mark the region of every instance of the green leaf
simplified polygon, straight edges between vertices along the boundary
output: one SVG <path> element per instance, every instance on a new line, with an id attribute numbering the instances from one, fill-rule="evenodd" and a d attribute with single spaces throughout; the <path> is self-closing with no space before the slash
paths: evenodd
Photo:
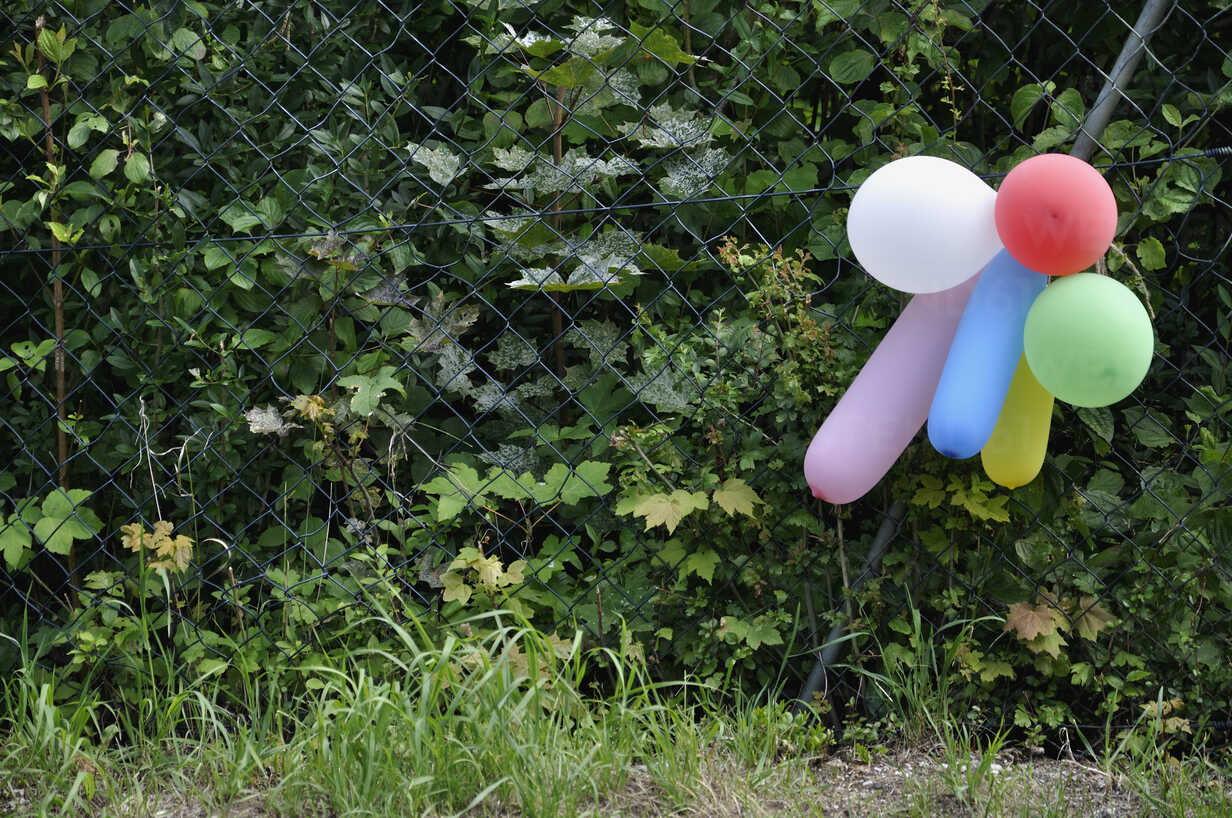
<path id="1" fill-rule="evenodd" d="M 580 57 L 573 57 L 540 73 L 528 68 L 522 69 L 541 82 L 561 88 L 575 88 L 583 85 L 593 77 L 597 70 L 594 64 L 590 60 Z"/>
<path id="2" fill-rule="evenodd" d="M 811 163 L 803 163 L 802 165 L 785 171 L 782 175 L 780 183 L 776 187 L 777 192 L 806 191 L 816 187 L 818 178 L 817 167 Z"/>
<path id="3" fill-rule="evenodd" d="M 444 587 L 442 600 L 447 603 L 455 600 L 464 606 L 472 594 L 470 587 L 466 585 L 462 576 L 456 572 L 450 571 L 439 575 Z"/>
<path id="4" fill-rule="evenodd" d="M 135 152 L 125 161 L 124 174 L 132 183 L 137 184 L 144 182 L 149 178 L 151 169 L 150 161 L 145 153 Z"/>
<path id="5" fill-rule="evenodd" d="M 1151 271 L 1163 269 L 1166 265 L 1166 257 L 1165 250 L 1161 242 L 1156 238 L 1152 236 L 1143 239 L 1137 244 L 1136 254 L 1144 269 Z"/>
<path id="6" fill-rule="evenodd" d="M 277 333 L 271 331 L 253 328 L 251 328 L 242 332 L 238 337 L 238 347 L 254 351 L 278 337 Z"/>
<path id="7" fill-rule="evenodd" d="M 1165 103 L 1162 107 L 1162 114 L 1166 122 L 1175 127 L 1181 127 L 1182 123 L 1182 118 L 1178 109 L 1173 105 Z"/>
<path id="8" fill-rule="evenodd" d="M 26 85 L 27 90 L 33 90 L 46 88 L 48 84 L 46 78 L 40 73 L 36 73 L 34 74 L 28 75 Z"/>
<path id="9" fill-rule="evenodd" d="M 98 274 L 88 267 L 81 270 L 81 285 L 88 295 L 92 298 L 97 298 L 101 291 L 101 282 Z"/>
<path id="10" fill-rule="evenodd" d="M 816 18 L 814 25 L 818 33 L 826 24 L 847 20 L 858 12 L 865 0 L 814 0 L 813 7 Z"/>
<path id="11" fill-rule="evenodd" d="M 575 504 L 583 499 L 596 496 L 602 496 L 612 489 L 612 485 L 606 481 L 612 464 L 593 461 L 584 461 L 578 465 L 575 471 L 570 474 L 561 489 L 560 494 L 562 502 L 569 504 Z"/>
<path id="12" fill-rule="evenodd" d="M 366 417 L 375 412 L 381 398 L 386 391 L 393 390 L 406 397 L 404 387 L 393 376 L 398 370 L 393 366 L 383 366 L 375 375 L 367 376 L 357 375 L 343 378 L 338 381 L 339 385 L 355 390 L 351 398 L 350 408 L 355 414 Z"/>
<path id="13" fill-rule="evenodd" d="M 65 490 L 61 488 L 57 488 L 47 495 L 42 504 L 43 515 L 51 517 L 65 518 L 73 515 L 76 510 L 91 496 L 92 492 L 88 490 L 78 489 Z"/>
<path id="14" fill-rule="evenodd" d="M 448 475 L 439 475 L 422 487 L 424 492 L 438 496 L 437 517 L 438 521 L 446 521 L 452 519 L 464 510 L 471 501 L 480 499 L 480 476 L 474 468 L 464 463 L 452 465 L 448 469 Z"/>
<path id="15" fill-rule="evenodd" d="M 703 492 L 689 492 L 678 489 L 669 494 L 658 493 L 641 498 L 632 509 L 633 515 L 645 518 L 646 530 L 662 524 L 672 534 L 682 519 L 694 510 L 703 510 L 709 507 L 709 500 Z"/>
<path id="16" fill-rule="evenodd" d="M 1013 95 L 1010 102 L 1011 123 L 1015 128 L 1022 130 L 1024 121 L 1032 109 L 1046 93 L 1050 93 L 1055 86 L 1052 82 L 1044 84 L 1033 83 L 1020 87 Z"/>
<path id="17" fill-rule="evenodd" d="M 243 203 L 237 202 L 230 205 L 219 213 L 219 217 L 236 233 L 247 233 L 251 228 L 261 224 L 261 220 Z"/>
<path id="18" fill-rule="evenodd" d="M 698 59 L 682 49 L 677 40 L 661 28 L 651 29 L 641 25 L 634 21 L 629 21 L 629 30 L 641 43 L 641 49 L 673 67 L 680 64 L 694 64 Z"/>
<path id="19" fill-rule="evenodd" d="M 52 29 L 48 28 L 43 28 L 38 35 L 37 42 L 40 52 L 51 62 L 59 64 L 67 57 L 63 52 L 63 47 L 60 40 Z"/>
<path id="20" fill-rule="evenodd" d="M 0 530 L 0 548 L 3 552 L 6 564 L 10 571 L 16 570 L 23 560 L 25 553 L 31 549 L 32 537 L 30 530 L 17 514 L 9 515 L 7 523 Z"/>
<path id="21" fill-rule="evenodd" d="M 119 151 L 115 149 L 106 149 L 99 152 L 91 164 L 88 172 L 90 176 L 96 179 L 102 178 L 111 173 L 117 167 Z"/>
<path id="22" fill-rule="evenodd" d="M 186 28 L 179 28 L 172 34 L 171 41 L 172 49 L 194 60 L 201 60 L 207 55 L 207 47 L 198 34 Z"/>
<path id="23" fill-rule="evenodd" d="M 278 200 L 272 197 L 263 197 L 256 205 L 254 209 L 255 214 L 260 221 L 267 229 L 271 229 L 281 223 L 285 217 L 285 212 Z"/>
<path id="24" fill-rule="evenodd" d="M 206 269 L 211 271 L 235 262 L 232 257 L 221 245 L 212 243 L 206 246 L 203 253 L 203 261 Z"/>
<path id="25" fill-rule="evenodd" d="M 1169 431 L 1167 419 L 1157 414 L 1151 410 L 1140 407 L 1129 407 L 1124 412 L 1125 422 L 1136 440 L 1142 445 L 1151 448 L 1163 448 L 1173 444 L 1177 441 Z"/>
<path id="26" fill-rule="evenodd" d="M 924 505 L 933 509 L 937 508 L 946 501 L 947 497 L 942 481 L 934 476 L 925 474 L 919 477 L 920 487 L 912 497 L 911 503 L 915 505 Z"/>
<path id="27" fill-rule="evenodd" d="M 694 573 L 708 583 L 712 582 L 715 566 L 720 562 L 720 556 L 713 549 L 704 548 L 691 554 L 686 558 L 681 566 L 680 574 L 682 578 Z"/>
<path id="28" fill-rule="evenodd" d="M 734 516 L 738 513 L 751 517 L 756 517 L 755 505 L 763 502 L 753 490 L 741 478 L 731 478 L 724 482 L 719 488 L 714 491 L 713 499 L 728 515 Z"/>
<path id="29" fill-rule="evenodd" d="M 829 72 L 832 79 L 841 84 L 852 84 L 863 80 L 869 76 L 876 62 L 875 55 L 863 49 L 853 49 L 837 55 L 831 61 L 829 65 Z"/>
<path id="30" fill-rule="evenodd" d="M 63 555 L 70 553 L 73 541 L 89 538 L 92 534 L 89 528 L 76 516 L 65 518 L 47 516 L 37 521 L 34 527 L 34 533 L 50 552 Z"/>
<path id="31" fill-rule="evenodd" d="M 1013 679 L 1015 675 L 1013 668 L 1009 663 L 1001 660 L 982 660 L 979 666 L 979 676 L 982 682 L 994 682 L 997 678 L 1002 677 L 1009 679 Z"/>
<path id="32" fill-rule="evenodd" d="M 1055 97 L 1050 107 L 1053 120 L 1059 125 L 1069 130 L 1077 129 L 1085 114 L 1085 105 L 1080 93 L 1075 88 L 1068 88 Z"/>
<path id="33" fill-rule="evenodd" d="M 109 129 L 109 124 L 106 118 L 98 114 L 90 112 L 77 117 L 67 136 L 67 145 L 75 150 L 85 143 L 91 131 L 105 132 Z"/>
<path id="34" fill-rule="evenodd" d="M 749 647 L 755 650 L 763 645 L 782 645 L 783 641 L 780 633 L 774 625 L 759 617 L 750 623 L 745 634 L 745 640 Z"/>
<path id="35" fill-rule="evenodd" d="M 528 473 L 519 478 L 507 470 L 495 467 L 489 472 L 488 481 L 484 487 L 484 492 L 492 494 L 503 499 L 517 501 L 527 499 L 531 496 L 526 486 L 534 484 L 533 476 Z"/>
<path id="36" fill-rule="evenodd" d="M 1111 410 L 1107 407 L 1090 408 L 1085 407 L 1077 409 L 1077 415 L 1083 422 L 1098 438 L 1110 443 L 1113 437 L 1115 421 Z"/>

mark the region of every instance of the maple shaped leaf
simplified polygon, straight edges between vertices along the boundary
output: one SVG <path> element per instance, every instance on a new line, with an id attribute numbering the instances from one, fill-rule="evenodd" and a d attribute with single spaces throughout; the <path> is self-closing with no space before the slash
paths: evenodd
<path id="1" fill-rule="evenodd" d="M 363 418 L 375 412 L 380 400 L 386 391 L 393 390 L 405 396 L 405 389 L 393 376 L 398 370 L 393 366 L 382 366 L 376 374 L 369 376 L 356 375 L 342 378 L 338 381 L 339 385 L 354 390 L 350 405 L 352 411 Z"/>
<path id="2" fill-rule="evenodd" d="M 681 578 L 691 573 L 695 574 L 711 584 L 716 565 L 720 562 L 720 555 L 711 548 L 704 548 L 688 556 L 684 561 L 681 567 Z"/>
<path id="3" fill-rule="evenodd" d="M 671 494 L 659 493 L 642 498 L 633 509 L 633 515 L 644 517 L 646 521 L 646 530 L 661 524 L 672 534 L 682 519 L 694 510 L 703 510 L 709 507 L 709 500 L 703 492 L 688 492 L 677 488 Z"/>
<path id="4" fill-rule="evenodd" d="M 472 561 L 471 566 L 477 573 L 480 584 L 492 588 L 498 588 L 505 584 L 503 577 L 504 571 L 498 558 L 494 556 L 486 556 Z"/>
<path id="5" fill-rule="evenodd" d="M 136 553 L 142 551 L 144 533 L 141 524 L 137 523 L 132 523 L 124 525 L 120 528 L 121 536 L 121 542 L 124 547 Z"/>
<path id="6" fill-rule="evenodd" d="M 526 563 L 524 560 L 516 560 L 508 565 L 500 576 L 497 581 L 500 586 L 520 585 L 525 581 L 524 574 Z"/>
<path id="7" fill-rule="evenodd" d="M 461 575 L 451 571 L 439 575 L 444 588 L 443 598 L 444 602 L 457 601 L 464 605 L 469 599 L 471 595 L 471 588 L 465 584 Z"/>
<path id="8" fill-rule="evenodd" d="M 1043 633 L 1026 642 L 1026 647 L 1035 654 L 1047 653 L 1054 659 L 1060 659 L 1060 649 L 1067 644 L 1059 632 L 1054 631 L 1050 633 Z"/>
<path id="9" fill-rule="evenodd" d="M 1080 599 L 1080 613 L 1074 618 L 1074 626 L 1079 636 L 1089 641 L 1095 641 L 1100 631 L 1115 621 L 1116 617 L 1104 607 L 1096 603 L 1095 598 L 1085 596 Z"/>
<path id="10" fill-rule="evenodd" d="M 1046 603 L 1036 606 L 1024 602 L 1009 604 L 1009 613 L 1006 619 L 1004 630 L 1014 630 L 1020 639 L 1029 642 L 1042 635 L 1056 634 L 1058 630 L 1068 628 L 1068 622 L 1063 614 L 1054 607 Z"/>
<path id="11" fill-rule="evenodd" d="M 724 482 L 713 494 L 713 499 L 729 516 L 734 516 L 738 513 L 751 517 L 756 517 L 755 505 L 763 502 L 754 491 L 740 478 L 731 478 Z"/>

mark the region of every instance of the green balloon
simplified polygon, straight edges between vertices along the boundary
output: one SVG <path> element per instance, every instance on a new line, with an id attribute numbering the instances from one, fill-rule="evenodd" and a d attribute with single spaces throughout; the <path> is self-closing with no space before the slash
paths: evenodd
<path id="1" fill-rule="evenodd" d="M 1153 354 L 1153 334 L 1149 316 L 1137 296 L 1125 286 L 1106 276 L 1090 273 L 1078 273 L 1055 280 L 1038 296 L 1027 315 L 1024 332 L 1024 350 L 1029 367 L 1041 385 L 1060 400 L 1079 407 L 1101 407 L 1117 402 L 1131 393 L 1146 376 Z"/>

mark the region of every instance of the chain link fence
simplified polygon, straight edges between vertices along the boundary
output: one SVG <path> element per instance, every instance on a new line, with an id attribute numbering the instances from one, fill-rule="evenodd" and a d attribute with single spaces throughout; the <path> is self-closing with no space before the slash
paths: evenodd
<path id="1" fill-rule="evenodd" d="M 143 5 L 84 2 L 10 4 L 1 12 L 0 211 L 3 215 L 0 452 L 0 623 L 6 667 L 26 651 L 75 672 L 116 672 L 147 661 L 203 673 L 297 661 L 369 632 L 373 612 L 443 625 L 509 608 L 545 629 L 643 656 L 664 675 L 689 673 L 752 690 L 775 682 L 824 704 L 878 710 L 877 692 L 833 670 L 841 645 L 854 665 L 909 637 L 913 607 L 935 626 L 959 622 L 953 659 L 966 684 L 1029 730 L 1135 713 L 1162 691 L 1178 731 L 1218 722 L 1232 688 L 1229 474 L 1229 195 L 1223 171 L 1232 137 L 1228 2 L 1159 3 L 1136 69 L 1117 62 L 1141 10 L 1137 3 L 815 0 L 811 2 L 463 3 L 192 2 Z M 1159 344 L 1146 384 L 1110 410 L 1058 408 L 1043 476 L 1013 493 L 995 488 L 971 462 L 948 462 L 916 442 L 875 493 L 841 510 L 811 500 L 800 466 L 809 438 L 902 306 L 899 296 L 870 281 L 849 256 L 843 219 L 854 188 L 889 158 L 926 152 L 962 162 L 993 184 L 1027 155 L 1073 149 L 1105 88 L 1112 105 L 1088 149 L 1119 199 L 1119 233 L 1102 266 L 1150 305 Z"/>

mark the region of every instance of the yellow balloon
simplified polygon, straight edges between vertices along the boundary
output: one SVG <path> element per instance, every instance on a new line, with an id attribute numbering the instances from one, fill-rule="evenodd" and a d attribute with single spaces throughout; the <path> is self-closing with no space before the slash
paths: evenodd
<path id="1" fill-rule="evenodd" d="M 1030 483 L 1040 471 L 1045 455 L 1050 428 L 1054 397 L 1041 386 L 1030 370 L 1023 355 L 1018 364 L 993 433 L 981 452 L 981 459 L 985 473 L 997 484 L 1012 489 Z"/>

